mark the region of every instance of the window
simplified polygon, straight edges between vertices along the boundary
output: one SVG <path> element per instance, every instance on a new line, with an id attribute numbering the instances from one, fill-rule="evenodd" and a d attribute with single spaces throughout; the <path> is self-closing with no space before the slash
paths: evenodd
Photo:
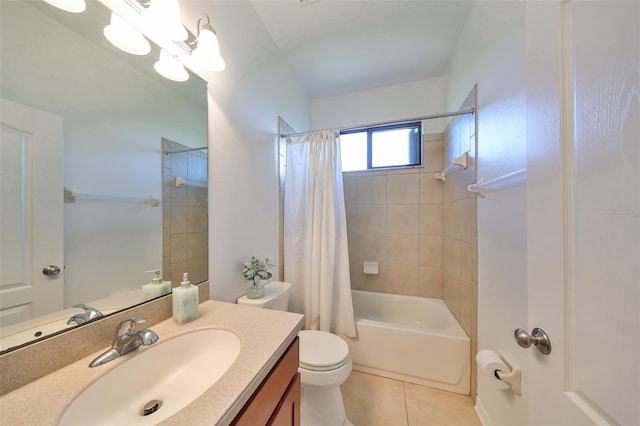
<path id="1" fill-rule="evenodd" d="M 353 171 L 392 168 L 422 166 L 421 122 L 411 123 L 383 126 L 344 131 L 340 133 L 342 165 L 343 171 Z"/>

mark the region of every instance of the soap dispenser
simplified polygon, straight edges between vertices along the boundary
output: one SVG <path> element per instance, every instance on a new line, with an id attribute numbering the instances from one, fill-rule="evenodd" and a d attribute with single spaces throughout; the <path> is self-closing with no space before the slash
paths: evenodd
<path id="1" fill-rule="evenodd" d="M 183 280 L 180 287 L 173 288 L 173 317 L 176 322 L 181 325 L 189 322 L 198 318 L 199 314 L 199 291 L 198 287 L 190 283 L 187 271 L 183 275 Z"/>
<path id="2" fill-rule="evenodd" d="M 160 269 L 155 270 L 147 271 L 144 272 L 152 273 L 156 274 L 155 275 L 151 282 L 142 286 L 143 296 L 144 301 L 148 301 L 160 296 L 171 293 L 171 281 L 163 281 L 160 275 Z"/>

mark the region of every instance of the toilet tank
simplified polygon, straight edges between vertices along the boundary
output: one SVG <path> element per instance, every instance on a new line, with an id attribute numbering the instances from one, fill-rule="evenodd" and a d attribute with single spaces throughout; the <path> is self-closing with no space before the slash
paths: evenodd
<path id="1" fill-rule="evenodd" d="M 290 283 L 277 281 L 272 281 L 264 286 L 265 293 L 264 297 L 259 299 L 250 299 L 245 295 L 236 300 L 239 305 L 240 304 L 250 306 L 284 311 L 288 310 L 289 293 L 291 285 Z"/>

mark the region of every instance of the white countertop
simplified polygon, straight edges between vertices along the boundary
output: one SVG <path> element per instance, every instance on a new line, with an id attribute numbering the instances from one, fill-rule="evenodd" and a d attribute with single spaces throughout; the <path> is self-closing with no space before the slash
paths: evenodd
<path id="1" fill-rule="evenodd" d="M 209 300 L 200 304 L 200 318 L 190 323 L 180 326 L 170 318 L 151 327 L 160 337 L 159 344 L 164 340 L 198 329 L 215 328 L 229 330 L 237 335 L 241 343 L 241 351 L 234 363 L 218 381 L 187 407 L 160 424 L 167 425 L 229 424 L 234 418 L 294 339 L 303 324 L 303 316 L 299 314 L 255 308 Z M 95 368 L 88 368 L 89 363 L 107 347 L 40 379 L 0 397 L 0 423 L 10 425 L 28 424 L 33 425 L 54 425 L 58 423 L 64 412 L 75 397 L 110 370 L 145 350 L 153 349 L 153 345 L 138 350 Z"/>

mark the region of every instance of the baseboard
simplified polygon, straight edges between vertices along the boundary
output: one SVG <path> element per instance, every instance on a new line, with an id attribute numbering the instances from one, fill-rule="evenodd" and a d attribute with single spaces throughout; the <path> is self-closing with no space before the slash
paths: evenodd
<path id="1" fill-rule="evenodd" d="M 487 412 L 483 404 L 479 395 L 477 395 L 476 398 L 476 403 L 474 407 L 475 411 L 479 418 L 482 425 L 485 426 L 489 426 L 493 424 L 490 420 Z"/>

